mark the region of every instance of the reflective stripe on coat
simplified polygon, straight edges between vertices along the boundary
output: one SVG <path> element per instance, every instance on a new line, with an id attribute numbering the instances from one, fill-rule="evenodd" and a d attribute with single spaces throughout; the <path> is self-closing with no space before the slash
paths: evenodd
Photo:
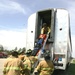
<path id="1" fill-rule="evenodd" d="M 9 58 L 8 57 L 4 64 L 3 74 L 4 72 L 5 74 L 6 75 L 20 75 L 21 74 L 21 70 L 24 69 L 24 66 L 21 60 L 17 58 L 13 57 Z"/>

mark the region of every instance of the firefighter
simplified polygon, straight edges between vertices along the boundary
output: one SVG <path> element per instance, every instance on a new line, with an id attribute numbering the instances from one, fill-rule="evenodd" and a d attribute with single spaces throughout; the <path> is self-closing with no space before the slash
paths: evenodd
<path id="1" fill-rule="evenodd" d="M 24 60 L 25 54 L 25 50 L 20 50 L 19 53 L 18 58 L 22 60 L 23 62 Z"/>
<path id="2" fill-rule="evenodd" d="M 14 51 L 12 52 L 11 53 L 11 57 L 7 58 L 7 59 L 4 64 L 3 74 L 6 75 L 21 75 L 21 70 L 24 69 L 24 66 L 22 62 L 18 57 L 18 52 Z"/>
<path id="3" fill-rule="evenodd" d="M 47 23 L 43 23 L 43 28 L 41 30 L 41 34 L 44 34 L 49 35 L 46 43 L 45 49 L 49 49 L 49 45 L 50 41 L 51 30 L 49 26 L 48 27 Z"/>
<path id="4" fill-rule="evenodd" d="M 54 66 L 51 60 L 50 61 L 50 56 L 48 51 L 44 53 L 44 60 L 41 60 L 35 70 L 34 73 L 36 75 L 39 73 L 39 75 L 52 75 L 52 74 L 54 70 Z"/>
<path id="5" fill-rule="evenodd" d="M 50 34 L 51 30 L 48 26 L 47 23 L 43 23 L 43 28 L 41 30 L 41 34 L 47 34 L 49 32 Z"/>
<path id="6" fill-rule="evenodd" d="M 27 69 L 25 69 L 24 74 L 26 75 L 30 75 L 32 73 L 33 69 L 33 65 L 37 60 L 37 58 L 33 56 L 31 56 L 32 52 L 32 50 L 30 48 L 28 51 L 27 49 L 26 55 L 24 59 L 25 60 L 24 64 Z"/>

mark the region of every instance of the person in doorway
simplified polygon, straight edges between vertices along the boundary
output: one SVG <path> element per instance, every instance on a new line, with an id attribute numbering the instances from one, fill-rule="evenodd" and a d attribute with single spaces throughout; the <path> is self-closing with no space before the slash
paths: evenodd
<path id="1" fill-rule="evenodd" d="M 50 61 L 50 56 L 49 51 L 46 51 L 44 54 L 44 60 L 41 60 L 37 66 L 34 72 L 35 75 L 39 75 L 37 74 L 42 75 L 52 75 L 52 74 L 54 70 L 54 66 L 51 60 Z"/>
<path id="2" fill-rule="evenodd" d="M 48 27 L 47 23 L 43 23 L 43 26 L 41 30 L 41 34 L 44 35 L 44 34 L 48 35 L 48 38 L 46 44 L 45 49 L 48 49 L 49 48 L 50 36 L 51 30 L 49 26 Z"/>
<path id="3" fill-rule="evenodd" d="M 47 34 L 49 32 L 50 34 L 51 30 L 47 24 L 48 23 L 43 23 L 43 26 L 41 30 L 41 34 Z"/>

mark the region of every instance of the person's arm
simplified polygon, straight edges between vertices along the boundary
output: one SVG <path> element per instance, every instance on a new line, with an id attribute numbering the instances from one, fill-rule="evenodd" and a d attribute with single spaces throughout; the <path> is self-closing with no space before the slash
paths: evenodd
<path id="1" fill-rule="evenodd" d="M 54 71 L 54 66 L 52 62 L 51 63 L 51 75 Z"/>
<path id="2" fill-rule="evenodd" d="M 34 62 L 38 61 L 38 57 L 36 56 L 34 56 Z"/>
<path id="3" fill-rule="evenodd" d="M 44 28 L 41 29 L 41 34 L 44 34 Z"/>
<path id="4" fill-rule="evenodd" d="M 48 31 L 50 34 L 51 30 L 48 26 Z"/>
<path id="5" fill-rule="evenodd" d="M 41 62 L 40 62 L 35 69 L 35 72 L 40 72 L 41 68 Z"/>
<path id="6" fill-rule="evenodd" d="M 20 67 L 19 65 L 20 69 L 21 74 L 24 74 L 25 68 L 24 64 L 23 64 L 22 60 L 18 61 L 20 62 Z"/>

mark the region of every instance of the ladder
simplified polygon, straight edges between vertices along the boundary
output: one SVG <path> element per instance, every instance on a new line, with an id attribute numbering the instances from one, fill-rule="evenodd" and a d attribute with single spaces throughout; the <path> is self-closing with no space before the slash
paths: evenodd
<path id="1" fill-rule="evenodd" d="M 49 36 L 49 33 L 47 33 L 47 35 L 46 39 L 45 39 L 42 47 L 39 51 L 38 57 L 38 61 L 36 62 L 34 66 L 34 70 L 35 70 L 35 69 L 37 66 L 40 60 L 39 60 L 41 56 L 42 53 L 44 53 L 45 46 Z M 32 75 L 34 75 L 34 71 L 33 71 Z"/>

